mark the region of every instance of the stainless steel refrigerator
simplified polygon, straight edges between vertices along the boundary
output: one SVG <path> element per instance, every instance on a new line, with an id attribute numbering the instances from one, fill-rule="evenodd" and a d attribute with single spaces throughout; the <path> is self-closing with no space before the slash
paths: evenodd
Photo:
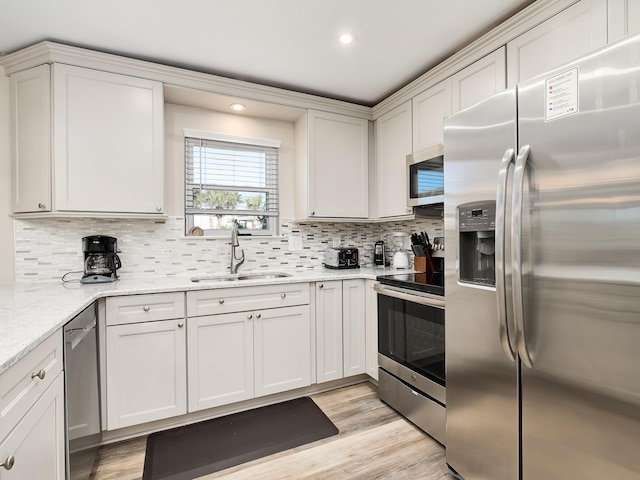
<path id="1" fill-rule="evenodd" d="M 445 228 L 446 242 L 445 277 L 446 309 L 445 313 L 447 401 L 446 456 L 449 467 L 466 480 L 640 480 L 640 36 L 616 44 L 510 89 L 445 120 Z"/>

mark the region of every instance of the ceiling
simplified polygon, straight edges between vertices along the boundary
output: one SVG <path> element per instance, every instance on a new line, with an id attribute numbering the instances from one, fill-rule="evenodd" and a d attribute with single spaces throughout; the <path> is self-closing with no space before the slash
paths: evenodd
<path id="1" fill-rule="evenodd" d="M 10 53 L 43 40 L 49 40 L 224 76 L 372 106 L 410 82 L 508 17 L 530 4 L 535 0 L 136 0 L 0 0 L 0 55 Z M 340 44 L 338 37 L 343 32 L 352 32 L 356 39 L 349 45 Z"/>

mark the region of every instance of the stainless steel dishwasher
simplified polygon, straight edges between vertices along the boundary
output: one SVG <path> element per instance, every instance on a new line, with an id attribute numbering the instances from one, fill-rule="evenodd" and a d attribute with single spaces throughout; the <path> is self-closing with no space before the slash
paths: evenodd
<path id="1" fill-rule="evenodd" d="M 72 480 L 84 480 L 89 479 L 101 440 L 100 398 L 99 394 L 97 324 L 96 305 L 94 302 L 64 326 L 64 352 L 67 460 L 67 479 Z"/>

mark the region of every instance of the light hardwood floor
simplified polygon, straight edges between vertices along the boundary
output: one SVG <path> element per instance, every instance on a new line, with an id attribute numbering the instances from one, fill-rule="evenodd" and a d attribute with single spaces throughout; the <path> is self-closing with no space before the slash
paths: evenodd
<path id="1" fill-rule="evenodd" d="M 455 480 L 446 470 L 444 447 L 404 419 L 378 399 L 376 387 L 368 382 L 311 396 L 316 403 L 340 430 L 338 435 L 201 477 L 200 480 L 222 479 L 227 480 L 252 479 L 270 480 L 281 479 L 332 479 Z M 97 480 L 139 480 L 142 476 L 146 441 L 145 437 L 102 447 L 92 477 Z"/>

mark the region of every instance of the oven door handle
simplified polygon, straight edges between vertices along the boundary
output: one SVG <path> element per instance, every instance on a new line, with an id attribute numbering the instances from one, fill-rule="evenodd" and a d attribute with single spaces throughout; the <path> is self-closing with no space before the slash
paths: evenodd
<path id="1" fill-rule="evenodd" d="M 408 293 L 394 289 L 382 287 L 379 285 L 374 285 L 374 290 L 379 294 L 423 305 L 444 309 L 445 305 L 445 301 L 441 299 L 433 297 L 429 297 L 418 294 Z"/>

